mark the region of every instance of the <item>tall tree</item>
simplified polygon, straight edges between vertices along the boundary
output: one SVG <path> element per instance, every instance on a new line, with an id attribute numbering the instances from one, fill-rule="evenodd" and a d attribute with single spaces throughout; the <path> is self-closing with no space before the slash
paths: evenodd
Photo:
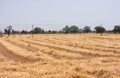
<path id="1" fill-rule="evenodd" d="M 116 34 L 116 33 L 120 33 L 120 25 L 115 25 L 117 26 L 114 26 L 113 32 Z"/>
<path id="2" fill-rule="evenodd" d="M 5 29 L 4 30 L 5 34 L 8 34 L 8 37 L 12 32 L 12 26 L 9 26 Z"/>
<path id="3" fill-rule="evenodd" d="M 34 28 L 34 30 L 32 32 L 35 34 L 44 33 L 44 30 L 38 27 Z"/>
<path id="4" fill-rule="evenodd" d="M 78 33 L 79 32 L 79 28 L 78 27 L 74 25 L 69 27 L 68 25 L 64 27 L 63 30 L 64 33 Z"/>
<path id="5" fill-rule="evenodd" d="M 74 25 L 70 27 L 70 32 L 73 33 L 78 33 L 79 32 L 79 28 L 76 26 Z"/>
<path id="6" fill-rule="evenodd" d="M 68 25 L 66 26 L 62 29 L 64 33 L 70 33 L 71 31 L 70 32 L 70 27 Z"/>
<path id="7" fill-rule="evenodd" d="M 96 33 L 100 33 L 101 35 L 102 37 L 102 35 L 105 31 L 105 28 L 101 26 L 97 26 L 95 27 Z"/>
<path id="8" fill-rule="evenodd" d="M 90 26 L 85 26 L 83 29 L 84 34 L 85 33 L 87 33 L 91 32 L 91 30 Z"/>

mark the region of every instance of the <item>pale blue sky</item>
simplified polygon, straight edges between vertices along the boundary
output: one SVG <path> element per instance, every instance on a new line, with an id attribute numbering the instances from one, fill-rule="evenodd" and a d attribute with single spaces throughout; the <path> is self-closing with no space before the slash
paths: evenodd
<path id="1" fill-rule="evenodd" d="M 103 24 L 104 27 L 108 29 L 113 29 L 113 26 L 116 25 L 120 24 L 120 0 L 0 0 L 0 28 L 3 28 L 10 25 L 13 25 L 13 28 L 18 29 L 30 29 L 32 24 L 35 26 L 38 26 L 48 30 L 49 29 L 61 29 L 66 25 L 76 25 L 80 27 L 78 28 L 82 28 L 85 26 L 90 26 L 93 28 L 98 25 Z"/>

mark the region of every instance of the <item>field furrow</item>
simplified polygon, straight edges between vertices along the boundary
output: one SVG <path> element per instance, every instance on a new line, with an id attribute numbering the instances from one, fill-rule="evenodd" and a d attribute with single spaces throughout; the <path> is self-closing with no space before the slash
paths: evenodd
<path id="1" fill-rule="evenodd" d="M 12 40 L 6 40 L 9 42 L 15 45 L 28 50 L 29 51 L 36 53 L 38 53 L 38 51 L 43 52 L 41 53 L 47 54 L 51 57 L 53 57 L 57 59 L 80 59 L 81 57 L 81 55 L 80 54 L 72 53 L 68 53 L 64 51 L 65 52 L 53 49 L 50 49 L 46 47 L 46 49 L 44 46 L 40 46 L 32 44 L 31 44 L 28 42 L 19 41 L 17 40 L 18 41 Z M 64 54 L 63 55 L 63 53 L 64 53 Z"/>
<path id="2" fill-rule="evenodd" d="M 59 45 L 56 45 L 49 43 L 40 42 L 31 40 L 21 40 L 23 41 L 34 44 L 41 46 L 52 48 L 60 50 L 63 50 L 69 52 L 76 53 L 80 53 L 80 54 L 92 56 L 92 55 L 98 57 L 96 56 L 100 56 L 101 58 L 101 56 L 105 57 L 109 56 L 107 57 L 111 56 L 109 57 L 119 57 L 120 55 L 120 54 L 116 55 L 115 53 L 109 53 L 100 51 L 100 52 L 95 51 L 86 49 L 79 48 L 75 47 L 77 48 L 67 46 L 63 45 L 65 46 L 61 45 L 63 46 Z"/>
<path id="3" fill-rule="evenodd" d="M 42 39 L 37 40 L 39 39 L 34 39 L 34 41 L 36 41 L 48 43 L 55 44 L 64 45 L 72 47 L 79 48 L 88 49 L 98 51 L 108 52 L 120 54 L 119 47 L 115 48 L 113 45 L 113 47 L 101 46 L 98 44 L 99 45 L 92 44 L 82 43 L 78 44 L 80 43 L 74 43 L 76 42 L 72 43 L 63 41 L 55 41 L 57 40 L 50 41 L 52 40 L 48 41 L 50 40 L 46 41 L 48 40 L 44 41 L 46 40 Z"/>
<path id="4" fill-rule="evenodd" d="M 33 39 L 30 34 L 26 35 L 11 35 L 9 36 L 5 35 L 4 37 L 0 38 L 0 78 L 119 78 L 120 76 L 120 49 L 120 37 L 116 35 L 112 35 L 106 34 L 104 36 L 100 36 L 95 34 L 37 34 L 33 36 Z"/>

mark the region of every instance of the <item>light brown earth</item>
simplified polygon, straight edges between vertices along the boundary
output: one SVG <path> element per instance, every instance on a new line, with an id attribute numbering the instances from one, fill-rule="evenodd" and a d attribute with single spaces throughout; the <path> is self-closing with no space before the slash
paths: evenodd
<path id="1" fill-rule="evenodd" d="M 41 35 L 36 35 L 32 38 L 31 39 L 31 35 L 17 35 L 5 36 L 0 38 L 0 78 L 120 78 L 120 35 L 109 34 L 105 34 L 101 36 L 97 34 L 70 34 L 64 35 L 66 34 L 55 34 L 49 35 L 51 34 L 39 34 Z"/>

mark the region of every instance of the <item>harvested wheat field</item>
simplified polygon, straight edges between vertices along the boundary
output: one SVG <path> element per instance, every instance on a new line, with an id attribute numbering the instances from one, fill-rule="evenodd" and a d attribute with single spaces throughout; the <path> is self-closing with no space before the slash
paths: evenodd
<path id="1" fill-rule="evenodd" d="M 120 78 L 120 35 L 109 34 L 105 34 L 101 36 L 97 34 L 66 34 L 68 35 L 62 34 L 41 34 L 39 35 L 34 35 L 33 39 L 30 35 L 17 35 L 5 36 L 0 38 L 0 78 Z"/>

